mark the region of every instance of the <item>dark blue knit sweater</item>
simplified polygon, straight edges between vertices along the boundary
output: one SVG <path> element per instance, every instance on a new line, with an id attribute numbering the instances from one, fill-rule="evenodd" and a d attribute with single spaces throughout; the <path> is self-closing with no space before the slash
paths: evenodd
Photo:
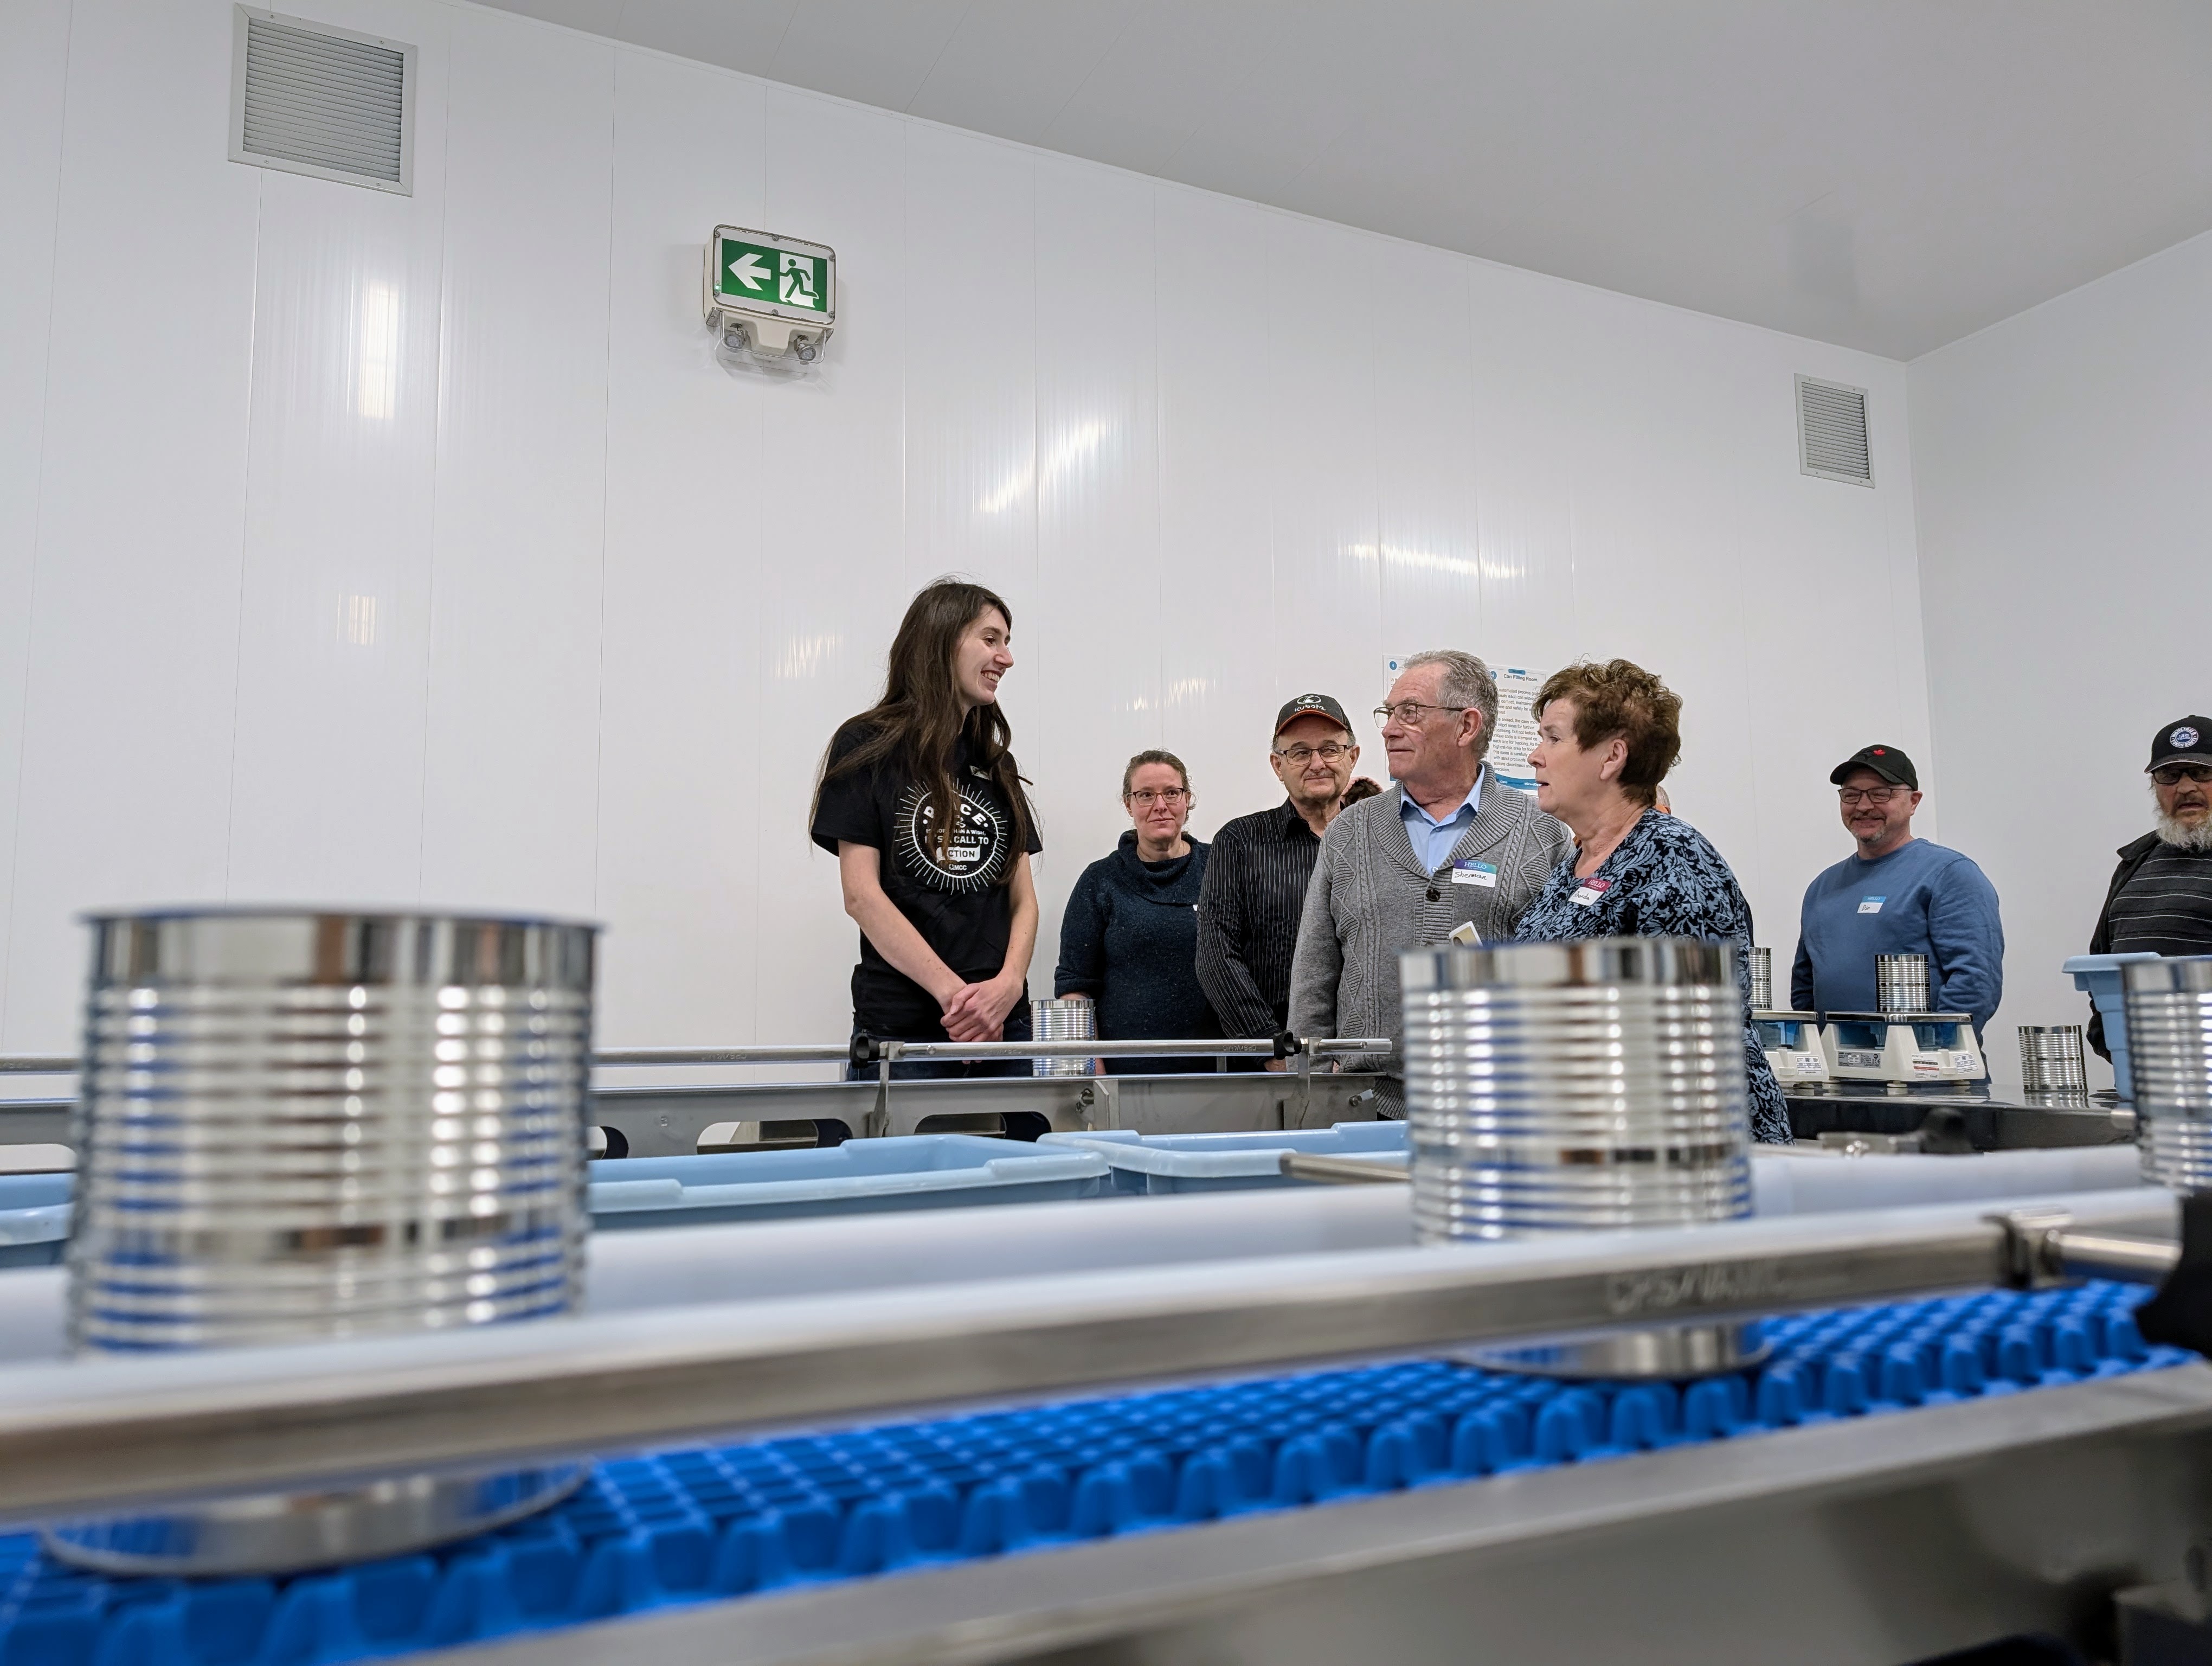
<path id="1" fill-rule="evenodd" d="M 1223 1033 L 1195 976 L 1196 914 L 1209 847 L 1191 838 L 1189 854 L 1153 865 L 1139 860 L 1134 830 L 1122 833 L 1116 852 L 1088 866 L 1073 889 L 1063 919 L 1054 986 L 1055 995 L 1087 994 L 1097 1002 L 1098 1035 L 1104 1039 L 1213 1037 Z M 1210 1060 L 1186 1061 L 1142 1060 L 1112 1061 L 1109 1067 L 1121 1073 L 1153 1073 L 1215 1067 Z"/>

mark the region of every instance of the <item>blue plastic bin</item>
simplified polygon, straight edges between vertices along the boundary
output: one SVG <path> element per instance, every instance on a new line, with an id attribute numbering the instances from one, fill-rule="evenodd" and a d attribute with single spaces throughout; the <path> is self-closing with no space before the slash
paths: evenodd
<path id="1" fill-rule="evenodd" d="M 846 1142 L 835 1147 L 595 1162 L 588 1164 L 588 1205 L 596 1231 L 988 1204 L 1062 1201 L 1097 1195 L 1106 1189 L 1110 1170 L 1104 1158 L 1095 1152 L 1030 1145 L 965 1134 L 929 1134 Z"/>
<path id="2" fill-rule="evenodd" d="M 70 1228 L 75 1176 L 65 1172 L 22 1175 L 0 1175 L 0 1268 L 54 1265 L 62 1260 Z"/>
<path id="3" fill-rule="evenodd" d="M 1326 1129 L 1144 1135 L 1124 1130 L 1046 1134 L 1038 1144 L 1096 1149 L 1113 1165 L 1115 1192 L 1141 1195 L 1249 1189 L 1298 1184 L 1280 1173 L 1279 1156 L 1285 1150 L 1324 1156 L 1368 1157 L 1383 1162 L 1408 1160 L 1409 1147 L 1403 1122 L 1342 1122 Z"/>
<path id="4" fill-rule="evenodd" d="M 2062 970 L 2072 976 L 2078 989 L 2090 994 L 2096 1010 L 2103 1018 L 2105 1041 L 2111 1055 L 2118 1097 L 2125 1103 L 2133 1100 L 2121 969 L 2129 964 L 2160 958 L 2149 952 L 2127 953 L 2078 955 L 2064 961 Z"/>

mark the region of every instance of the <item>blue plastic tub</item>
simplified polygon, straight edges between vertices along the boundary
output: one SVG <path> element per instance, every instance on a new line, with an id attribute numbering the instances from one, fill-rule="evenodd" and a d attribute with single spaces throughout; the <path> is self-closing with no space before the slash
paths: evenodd
<path id="1" fill-rule="evenodd" d="M 1252 1189 L 1298 1184 L 1280 1173 L 1279 1157 L 1286 1150 L 1316 1155 L 1366 1158 L 1404 1164 L 1409 1153 L 1406 1127 L 1401 1121 L 1343 1122 L 1325 1129 L 1146 1135 L 1125 1130 L 1046 1134 L 1038 1144 L 1097 1150 L 1114 1168 L 1113 1190 L 1126 1195 Z"/>
<path id="2" fill-rule="evenodd" d="M 846 1142 L 834 1147 L 594 1162 L 587 1165 L 589 1205 L 595 1230 L 706 1224 L 985 1204 L 1062 1201 L 1097 1195 L 1106 1189 L 1110 1170 L 1104 1158 L 1093 1151 L 1036 1146 L 972 1135 L 929 1134 Z"/>
<path id="3" fill-rule="evenodd" d="M 2129 964 L 2160 958 L 2148 952 L 2112 954 L 2085 954 L 2068 958 L 2061 970 L 2072 976 L 2078 989 L 2090 994 L 2095 1007 L 2103 1018 L 2105 1041 L 2111 1055 L 2118 1096 L 2122 1101 L 2133 1102 L 2133 1094 L 2128 1049 L 2122 968 Z"/>
<path id="4" fill-rule="evenodd" d="M 70 1229 L 75 1176 L 65 1172 L 22 1175 L 0 1175 L 0 1268 L 54 1265 L 62 1260 Z"/>

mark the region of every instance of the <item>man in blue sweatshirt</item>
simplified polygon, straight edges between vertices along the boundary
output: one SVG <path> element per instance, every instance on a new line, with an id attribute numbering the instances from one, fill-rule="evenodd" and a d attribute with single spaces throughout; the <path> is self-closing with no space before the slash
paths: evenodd
<path id="1" fill-rule="evenodd" d="M 1996 892 L 1978 866 L 1964 854 L 1914 836 L 1910 824 L 1923 797 L 1911 759 L 1893 746 L 1865 747 L 1832 771 L 1844 824 L 1856 842 L 1857 852 L 1818 875 L 1805 892 L 1791 985 L 1792 1006 L 1803 1012 L 1875 1012 L 1875 958 L 1881 954 L 1920 953 L 1929 957 L 1931 1000 L 1937 1011 L 1972 1013 L 1978 1036 L 2001 1003 L 2003 941 Z"/>

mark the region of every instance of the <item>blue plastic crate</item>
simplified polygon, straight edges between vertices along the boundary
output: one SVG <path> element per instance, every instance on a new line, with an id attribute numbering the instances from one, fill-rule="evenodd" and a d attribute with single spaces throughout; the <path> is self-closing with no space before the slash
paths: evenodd
<path id="1" fill-rule="evenodd" d="M 1388 1493 L 2088 1380 L 2193 1359 L 2179 1349 L 2145 1347 L 2130 1314 L 2142 1289 L 2094 1285 L 2033 1294 L 1997 1292 L 1771 1321 L 1774 1353 L 1764 1366 L 1687 1385 L 1571 1383 L 1426 1360 L 1107 1398 L 607 1462 L 578 1493 L 541 1517 L 433 1553 L 283 1578 L 123 1579 L 73 1571 L 47 1560 L 29 1535 L 0 1537 L 0 1666 L 319 1666 L 548 1629 L 668 1607 Z"/>
<path id="2" fill-rule="evenodd" d="M 1379 1161 L 1406 1162 L 1409 1151 L 1406 1126 L 1401 1121 L 1342 1122 L 1324 1129 L 1141 1135 L 1127 1129 L 1045 1134 L 1037 1143 L 1099 1151 L 1113 1166 L 1113 1189 L 1123 1194 L 1153 1194 L 1251 1189 L 1299 1184 L 1280 1173 L 1279 1157 L 1285 1150 L 1319 1155 L 1373 1158 Z"/>
<path id="3" fill-rule="evenodd" d="M 1095 1196 L 1105 1189 L 1110 1170 L 1097 1152 L 960 1134 L 928 1134 L 847 1142 L 834 1147 L 594 1162 L 588 1165 L 588 1202 L 595 1230 L 705 1224 L 996 1203 L 1051 1201 Z"/>
<path id="4" fill-rule="evenodd" d="M 0 1267 L 54 1265 L 62 1260 L 69 1234 L 75 1176 L 66 1173 L 0 1175 Z"/>
<path id="5" fill-rule="evenodd" d="M 2116 954 L 2087 954 L 2071 957 L 2063 963 L 2062 970 L 2072 976 L 2078 989 L 2090 994 L 2094 1007 L 2103 1018 L 2104 1037 L 2114 1071 L 2116 1091 L 2120 1100 L 2131 1103 L 2134 1097 L 2128 1050 L 2122 968 L 2130 964 L 2160 958 L 2147 952 Z"/>

